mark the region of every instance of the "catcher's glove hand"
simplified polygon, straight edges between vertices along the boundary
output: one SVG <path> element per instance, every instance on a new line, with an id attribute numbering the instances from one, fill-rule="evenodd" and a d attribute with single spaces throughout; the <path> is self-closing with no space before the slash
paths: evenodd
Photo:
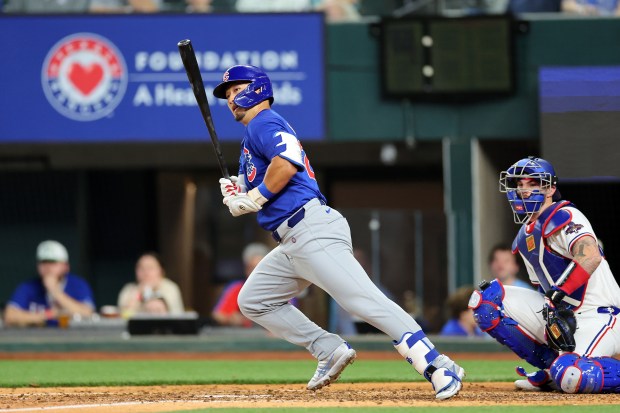
<path id="1" fill-rule="evenodd" d="M 571 352 L 575 351 L 575 341 L 574 336 L 577 326 L 576 318 L 572 310 L 560 307 L 553 307 L 549 305 L 545 305 L 543 309 L 543 316 L 546 321 L 546 325 L 545 329 L 548 343 L 550 347 L 558 351 Z"/>

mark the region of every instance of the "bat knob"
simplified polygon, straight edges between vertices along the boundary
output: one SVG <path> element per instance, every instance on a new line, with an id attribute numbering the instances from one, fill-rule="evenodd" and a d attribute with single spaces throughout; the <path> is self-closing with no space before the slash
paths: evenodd
<path id="1" fill-rule="evenodd" d="M 190 44 L 191 44 L 191 40 L 189 39 L 185 39 L 183 40 L 182 40 L 178 42 L 178 46 L 184 46 Z"/>

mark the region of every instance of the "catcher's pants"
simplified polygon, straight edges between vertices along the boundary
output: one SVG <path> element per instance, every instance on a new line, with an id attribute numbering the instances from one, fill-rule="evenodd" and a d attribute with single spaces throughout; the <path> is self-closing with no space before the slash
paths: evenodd
<path id="1" fill-rule="evenodd" d="M 620 353 L 620 321 L 615 307 L 581 307 L 576 311 L 577 329 L 575 335 L 576 348 L 574 352 L 582 356 L 589 357 L 612 356 Z M 520 328 L 541 343 L 546 343 L 545 332 L 545 322 L 541 311 L 545 303 L 544 296 L 539 292 L 519 287 L 509 286 L 504 286 L 505 294 L 503 302 L 505 313 L 519 324 Z"/>
<path id="2" fill-rule="evenodd" d="M 405 332 L 419 332 L 420 327 L 409 314 L 389 299 L 378 289 L 352 254 L 352 246 L 349 226 L 345 218 L 336 210 L 320 203 L 318 199 L 313 199 L 304 206 L 305 216 L 290 229 L 285 221 L 277 230 L 281 239 L 280 244 L 263 259 L 249 277 L 239 294 L 238 303 L 244 315 L 267 329 L 275 335 L 295 344 L 306 347 L 314 357 L 321 359 L 332 353 L 344 340 L 338 336 L 327 332 L 311 321 L 300 311 L 287 302 L 311 284 L 315 284 L 331 296 L 349 313 L 360 318 L 384 332 L 394 340 L 399 341 Z"/>

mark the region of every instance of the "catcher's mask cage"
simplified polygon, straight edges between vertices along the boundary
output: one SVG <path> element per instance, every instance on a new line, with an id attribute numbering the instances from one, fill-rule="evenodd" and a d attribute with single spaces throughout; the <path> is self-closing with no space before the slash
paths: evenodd
<path id="1" fill-rule="evenodd" d="M 553 167 L 550 163 L 543 159 L 531 156 L 520 160 L 514 164 L 507 170 L 501 172 L 499 181 L 501 193 L 506 193 L 507 198 L 513 212 L 513 218 L 515 223 L 522 224 L 528 222 L 534 214 L 538 212 L 544 203 L 547 192 L 551 188 L 556 186 L 558 180 Z M 536 181 L 540 184 L 540 189 L 519 188 L 518 183 L 523 179 L 531 179 Z M 556 198 L 554 194 L 553 201 L 559 200 L 559 191 Z"/>
<path id="2" fill-rule="evenodd" d="M 214 96 L 221 99 L 226 99 L 226 90 L 230 85 L 241 83 L 250 82 L 245 89 L 237 94 L 233 101 L 238 106 L 247 109 L 252 107 L 265 100 L 269 99 L 270 103 L 273 104 L 273 89 L 269 78 L 263 70 L 255 66 L 247 65 L 237 65 L 231 67 L 225 72 L 221 83 L 216 86 L 213 92 Z"/>

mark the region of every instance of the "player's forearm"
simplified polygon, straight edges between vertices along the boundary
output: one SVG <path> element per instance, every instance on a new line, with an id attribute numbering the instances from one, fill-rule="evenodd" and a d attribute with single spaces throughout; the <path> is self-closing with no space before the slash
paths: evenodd
<path id="1" fill-rule="evenodd" d="M 88 305 L 80 302 L 72 298 L 66 294 L 62 291 L 58 291 L 51 294 L 55 300 L 62 309 L 72 314 L 78 314 L 82 316 L 89 316 L 93 314 L 93 309 Z"/>
<path id="2" fill-rule="evenodd" d="M 590 236 L 585 236 L 576 242 L 572 249 L 574 257 L 574 261 L 578 263 L 589 275 L 593 274 L 600 264 L 602 259 L 596 240 Z"/>
<path id="3" fill-rule="evenodd" d="M 42 325 L 46 323 L 47 317 L 45 313 L 41 312 L 39 313 L 31 312 L 16 308 L 12 306 L 7 306 L 4 317 L 4 321 L 7 326 L 19 326 L 38 325 Z"/>
<path id="4" fill-rule="evenodd" d="M 596 240 L 590 236 L 584 236 L 576 242 L 572 248 L 573 260 L 567 267 L 555 286 L 545 294 L 556 305 L 562 301 L 566 295 L 569 295 L 586 284 L 591 276 L 598 267 L 602 259 Z"/>
<path id="5" fill-rule="evenodd" d="M 297 172 L 296 167 L 290 162 L 278 156 L 276 156 L 271 162 L 267 169 L 263 182 L 269 191 L 275 194 L 281 191 L 289 182 Z"/>

